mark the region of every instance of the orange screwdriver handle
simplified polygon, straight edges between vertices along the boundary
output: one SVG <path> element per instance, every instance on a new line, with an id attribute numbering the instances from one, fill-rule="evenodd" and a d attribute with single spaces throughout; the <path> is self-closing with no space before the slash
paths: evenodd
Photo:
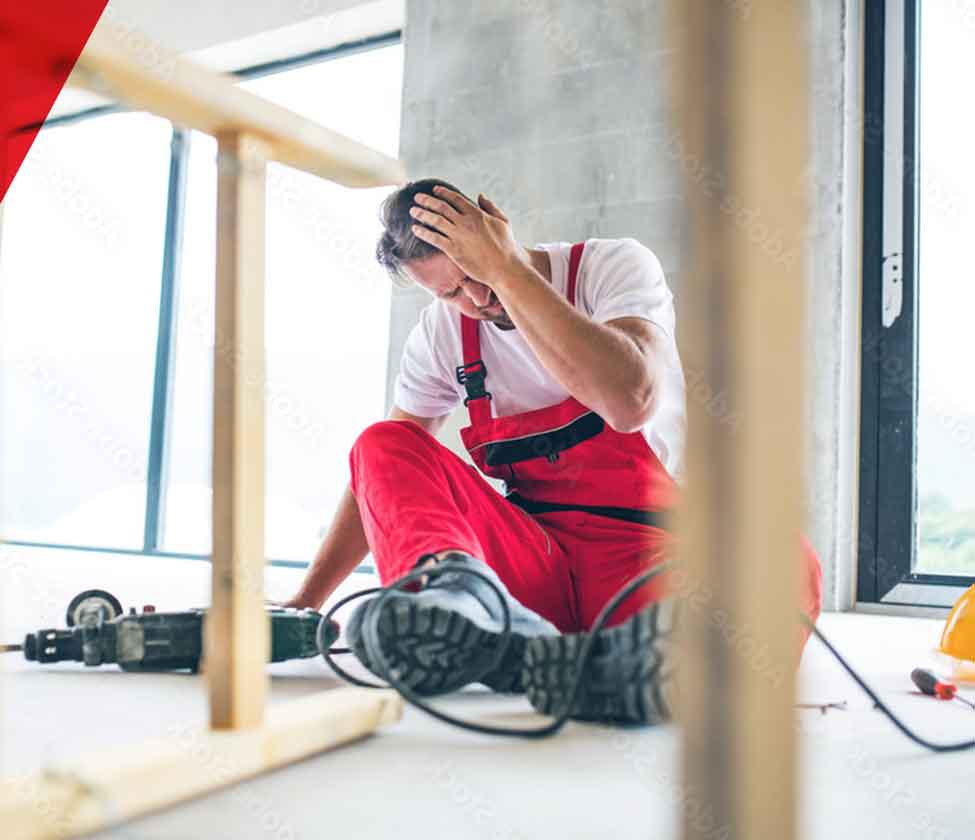
<path id="1" fill-rule="evenodd" d="M 940 680 L 931 670 L 916 668 L 911 673 L 912 681 L 923 693 L 944 700 L 951 700 L 956 696 L 957 688 L 954 684 Z"/>

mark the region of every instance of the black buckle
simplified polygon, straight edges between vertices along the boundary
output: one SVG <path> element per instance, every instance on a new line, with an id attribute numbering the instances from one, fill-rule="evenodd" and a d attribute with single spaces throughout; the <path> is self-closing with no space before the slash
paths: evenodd
<path id="1" fill-rule="evenodd" d="M 487 373 L 486 366 L 481 359 L 467 364 L 456 367 L 456 374 L 458 383 L 464 386 L 467 393 L 464 403 L 465 408 L 471 400 L 487 397 L 492 398 L 491 392 L 486 391 L 484 384 Z"/>

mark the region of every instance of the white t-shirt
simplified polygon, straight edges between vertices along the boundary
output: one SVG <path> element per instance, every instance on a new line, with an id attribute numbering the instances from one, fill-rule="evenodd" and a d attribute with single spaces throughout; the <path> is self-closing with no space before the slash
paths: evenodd
<path id="1" fill-rule="evenodd" d="M 684 379 L 676 344 L 673 298 L 656 255 L 634 239 L 588 239 L 581 262 L 576 285 L 576 307 L 599 324 L 621 317 L 641 317 L 657 325 L 666 336 L 656 374 L 657 399 L 655 411 L 642 430 L 651 448 L 674 479 L 681 479 L 686 419 Z M 467 395 L 456 379 L 456 367 L 463 363 L 460 313 L 438 298 L 425 308 L 407 340 L 394 387 L 394 405 L 421 418 L 448 415 Z M 488 372 L 485 387 L 494 395 L 490 403 L 493 417 L 503 417 L 557 404 L 571 395 L 544 367 L 518 329 L 504 331 L 485 321 L 480 328 L 481 355 Z M 549 254 L 552 286 L 564 296 L 567 290 L 570 242 L 535 245 Z"/>

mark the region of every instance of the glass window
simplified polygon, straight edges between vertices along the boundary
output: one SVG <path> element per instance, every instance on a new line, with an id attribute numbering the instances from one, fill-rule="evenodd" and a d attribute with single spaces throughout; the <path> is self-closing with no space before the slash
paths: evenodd
<path id="1" fill-rule="evenodd" d="M 145 114 L 120 114 L 91 119 L 77 125 L 41 130 L 5 200 L 0 267 L 3 301 L 0 311 L 0 495 L 3 499 L 0 532 L 8 539 L 132 548 L 142 548 L 146 487 L 146 472 L 170 151 L 171 127 L 168 122 Z"/>
<path id="2" fill-rule="evenodd" d="M 975 111 L 967 105 L 959 80 L 975 78 L 975 28 L 972 16 L 957 3 L 918 3 L 919 20 L 918 81 L 919 148 L 918 195 L 918 386 L 917 442 L 918 544 L 915 567 L 920 572 L 975 575 L 975 393 L 972 361 L 975 356 L 975 332 L 972 327 L 975 293 L 968 251 L 975 224 L 975 165 L 970 154 L 975 145 Z"/>
<path id="3" fill-rule="evenodd" d="M 372 256 L 379 231 L 377 208 L 389 189 L 351 190 L 273 163 L 269 168 L 267 206 L 266 347 L 267 488 L 266 531 L 268 557 L 309 561 L 348 481 L 348 451 L 358 432 L 383 414 L 391 283 Z M 180 285 L 163 541 L 164 551 L 210 552 L 212 330 L 216 143 L 210 138 L 193 135 L 189 167 L 184 252 Z M 403 49 L 397 45 L 286 71 L 245 83 L 244 87 L 392 156 L 398 155 Z"/>

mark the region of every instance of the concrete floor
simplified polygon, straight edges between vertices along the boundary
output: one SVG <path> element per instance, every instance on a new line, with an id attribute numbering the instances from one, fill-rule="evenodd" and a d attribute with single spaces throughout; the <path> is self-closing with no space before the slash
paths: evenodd
<path id="1" fill-rule="evenodd" d="M 638 838 L 675 836 L 681 808 L 707 824 L 708 808 L 680 785 L 675 727 L 621 731 L 573 723 L 558 737 L 540 742 L 494 739 L 462 733 L 409 709 L 403 721 L 365 740 L 97 836 L 135 840 L 210 838 L 312 838 L 326 833 L 367 838 Z M 797 712 L 802 748 L 802 816 L 804 838 L 940 838 L 970 833 L 975 807 L 969 784 L 975 753 L 934 756 L 907 742 L 875 711 L 815 641 L 810 644 L 800 672 L 801 699 L 814 702 L 847 700 L 848 711 Z M 82 751 L 163 734 L 170 725 L 204 725 L 205 702 L 200 679 L 186 675 L 127 675 L 112 669 L 89 670 L 79 666 L 32 666 L 8 655 L 2 689 L 3 775 L 54 765 Z M 153 601 L 162 609 L 206 602 L 207 565 L 185 561 L 118 560 L 62 553 L 20 553 L 20 560 L 5 558 L 3 568 L 3 638 L 59 622 L 64 603 L 79 589 L 94 586 L 113 589 L 126 604 Z M 913 694 L 909 669 L 929 661 L 940 625 L 937 621 L 830 613 L 820 623 L 900 713 L 933 740 L 975 736 L 974 713 L 959 703 L 947 704 Z M 452 712 L 514 724 L 536 720 L 523 698 L 500 698 L 475 688 L 441 701 Z M 317 660 L 272 666 L 272 703 L 339 684 Z M 267 585 L 271 597 L 288 595 L 301 573 L 271 569 Z M 710 836 L 723 837 L 719 825 Z"/>

